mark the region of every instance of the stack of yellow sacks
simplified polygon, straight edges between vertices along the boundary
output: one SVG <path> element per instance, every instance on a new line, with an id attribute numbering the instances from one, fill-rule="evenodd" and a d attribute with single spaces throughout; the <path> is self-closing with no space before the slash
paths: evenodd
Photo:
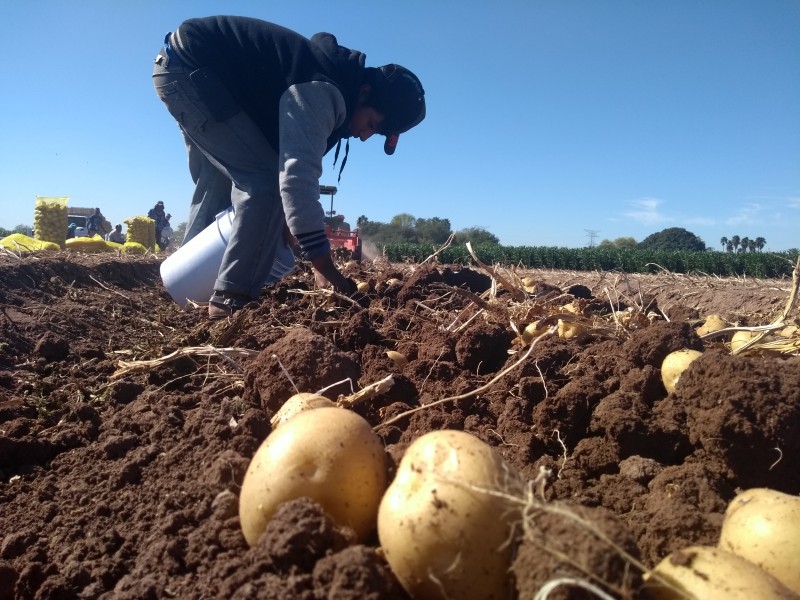
<path id="1" fill-rule="evenodd" d="M 148 217 L 138 216 L 124 220 L 127 227 L 126 238 L 126 246 L 129 244 L 136 244 L 142 247 L 143 251 L 149 250 L 154 252 L 156 248 L 155 231 L 155 221 Z"/>
<path id="2" fill-rule="evenodd" d="M 97 234 L 91 237 L 79 237 L 66 239 L 68 214 L 67 203 L 70 197 L 51 197 L 37 196 L 34 213 L 34 237 L 32 238 L 21 233 L 16 233 L 0 239 L 0 247 L 16 252 L 32 252 L 46 250 L 58 250 L 65 248 L 70 251 L 89 252 L 127 252 L 143 254 L 157 249 L 155 237 L 155 221 L 147 217 L 134 217 L 125 221 L 128 228 L 125 244 L 120 244 L 107 241 Z M 110 232 L 112 228 L 110 223 L 104 218 L 101 228 L 106 232 Z"/>
<path id="3" fill-rule="evenodd" d="M 68 197 L 51 197 L 37 196 L 34 211 L 34 238 L 39 241 L 52 243 L 63 247 L 66 237 L 68 212 L 67 205 Z"/>

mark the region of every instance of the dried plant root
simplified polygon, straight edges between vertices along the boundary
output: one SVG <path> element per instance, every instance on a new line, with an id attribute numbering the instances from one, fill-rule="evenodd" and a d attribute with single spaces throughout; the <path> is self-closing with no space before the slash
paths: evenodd
<path id="1" fill-rule="evenodd" d="M 219 348 L 210 346 L 181 348 L 169 354 L 156 359 L 135 361 L 118 361 L 118 370 L 110 376 L 114 379 L 132 373 L 144 372 L 171 362 L 185 356 L 221 357 L 240 370 L 240 366 L 232 358 L 248 358 L 258 355 L 260 351 L 240 348 Z"/>
<path id="2" fill-rule="evenodd" d="M 618 600 L 614 597 L 607 593 L 601 588 L 586 580 L 582 579 L 567 577 L 562 577 L 548 581 L 542 586 L 532 600 L 548 600 L 550 593 L 563 586 L 569 586 L 578 587 L 587 591 L 593 594 L 602 600 Z"/>
<path id="3" fill-rule="evenodd" d="M 392 375 L 373 383 L 354 393 L 349 396 L 342 397 L 336 402 L 341 406 L 347 408 L 351 408 L 355 405 L 379 395 L 386 393 L 395 383 Z"/>
<path id="4" fill-rule="evenodd" d="M 632 598 L 641 581 L 642 576 L 649 571 L 642 562 L 611 537 L 598 523 L 582 514 L 589 508 L 572 506 L 559 502 L 544 501 L 543 489 L 551 473 L 545 469 L 535 480 L 520 484 L 518 479 L 499 473 L 493 488 L 486 488 L 457 481 L 446 480 L 450 484 L 459 485 L 476 493 L 487 494 L 504 500 L 510 510 L 518 511 L 521 528 L 522 542 L 530 543 L 537 547 L 536 555 L 540 555 L 540 550 L 551 557 L 552 572 L 548 572 L 550 566 L 543 563 L 543 570 L 530 583 L 543 579 L 534 598 L 546 599 L 560 585 L 575 585 L 596 595 L 603 600 L 622 598 Z M 593 555 L 579 549 L 586 546 L 572 538 L 566 540 L 562 547 L 550 544 L 539 522 L 547 517 L 549 525 L 556 526 L 551 537 L 558 543 L 564 535 L 564 530 L 572 527 L 587 534 L 587 540 L 592 540 Z M 606 574 L 593 572 L 591 566 L 582 560 L 593 556 L 601 558 L 610 569 L 610 573 L 619 574 L 619 581 L 609 581 Z M 618 565 L 609 563 L 605 557 L 614 557 Z M 571 575 L 570 570 L 576 571 L 579 575 Z M 520 594 L 531 590 L 519 589 Z"/>

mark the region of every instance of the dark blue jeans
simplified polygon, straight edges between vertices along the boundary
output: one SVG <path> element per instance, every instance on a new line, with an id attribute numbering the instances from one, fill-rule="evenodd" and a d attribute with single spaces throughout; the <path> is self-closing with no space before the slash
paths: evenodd
<path id="1" fill-rule="evenodd" d="M 209 90 L 206 83 L 200 91 L 190 75 L 190 70 L 175 62 L 157 58 L 153 73 L 156 92 L 180 127 L 186 143 L 192 177 L 196 184 L 187 231 L 187 241 L 214 221 L 214 216 L 232 204 L 236 215 L 233 221 L 230 237 L 215 284 L 215 289 L 257 298 L 263 286 L 275 279 L 270 274 L 278 252 L 286 253 L 282 233 L 285 220 L 278 187 L 278 156 L 258 127 L 243 110 L 218 121 L 215 108 L 206 102 Z M 159 56 L 166 57 L 163 49 Z"/>

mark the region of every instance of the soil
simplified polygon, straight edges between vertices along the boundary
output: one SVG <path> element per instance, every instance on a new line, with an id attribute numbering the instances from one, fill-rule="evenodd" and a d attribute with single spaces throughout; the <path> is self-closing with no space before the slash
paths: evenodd
<path id="1" fill-rule="evenodd" d="M 185 312 L 172 302 L 159 279 L 160 258 L 57 253 L 18 257 L 6 252 L 0 262 L 0 598 L 127 598 L 408 599 L 381 554 L 377 534 L 357 545 L 308 498 L 284 504 L 254 548 L 246 545 L 238 521 L 238 493 L 249 461 L 270 431 L 270 417 L 295 390 L 324 392 L 332 400 L 392 375 L 391 390 L 354 406 L 383 439 L 390 464 L 396 465 L 409 443 L 426 432 L 447 428 L 469 431 L 496 449 L 531 485 L 525 519 L 514 540 L 513 586 L 519 598 L 530 598 L 549 580 L 570 575 L 592 580 L 619 598 L 641 598 L 641 567 L 650 568 L 672 551 L 694 544 L 716 544 L 725 506 L 740 489 L 759 486 L 799 494 L 800 357 L 764 352 L 733 356 L 723 337 L 700 340 L 694 328 L 713 312 L 738 325 L 766 325 L 786 307 L 793 282 L 684 276 L 515 271 L 535 278 L 535 284 L 511 294 L 476 266 L 388 264 L 379 260 L 344 266 L 348 275 L 371 283 L 368 308 L 315 291 L 313 276 L 305 269 L 264 291 L 260 302 L 223 321 L 209 322 L 203 306 Z M 548 315 L 565 313 L 568 305 L 578 307 L 584 331 L 568 340 L 551 331 L 525 346 L 513 330 Z M 660 380 L 660 363 L 668 352 L 687 347 L 704 351 L 668 395 Z M 560 587 L 549 598 L 591 598 L 579 588 Z M 459 395 L 457 399 L 403 416 L 407 410 Z M 386 356 L 391 349 L 407 356 L 404 366 Z M 614 542 L 613 552 L 594 532 Z M 581 518 L 562 518 L 561 508 Z"/>

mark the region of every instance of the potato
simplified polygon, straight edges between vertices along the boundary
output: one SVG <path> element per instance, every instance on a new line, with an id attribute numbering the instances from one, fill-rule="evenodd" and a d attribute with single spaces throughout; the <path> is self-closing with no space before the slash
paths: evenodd
<path id="1" fill-rule="evenodd" d="M 732 337 L 730 342 L 731 346 L 731 351 L 735 352 L 747 343 L 758 334 L 755 332 L 745 330 L 741 330 L 735 332 Z"/>
<path id="2" fill-rule="evenodd" d="M 778 332 L 778 336 L 782 338 L 791 338 L 797 336 L 800 332 L 800 328 L 795 325 L 788 325 L 782 329 Z"/>
<path id="3" fill-rule="evenodd" d="M 700 336 L 720 330 L 730 326 L 719 314 L 711 314 L 706 318 L 704 323 L 696 329 L 696 333 Z"/>
<path id="4" fill-rule="evenodd" d="M 273 431 L 262 444 L 251 461 L 244 478 L 239 501 L 239 511 L 242 530 L 248 545 L 254 545 L 281 503 L 302 497 L 308 497 L 320 504 L 335 524 L 352 528 L 358 540 L 363 541 L 375 527 L 378 507 L 387 484 L 387 464 L 383 444 L 365 419 L 350 410 L 337 407 L 325 407 L 301 412 Z"/>
<path id="5" fill-rule="evenodd" d="M 658 564 L 653 570 L 646 574 L 644 590 L 646 597 L 652 600 L 685 600 L 689 599 L 704 600 L 798 600 L 795 595 L 777 579 L 754 564 L 741 557 L 719 548 L 700 546 L 693 546 L 672 553 Z"/>
<path id="6" fill-rule="evenodd" d="M 490 446 L 471 434 L 462 431 L 442 430 L 428 433 L 415 440 L 407 449 L 399 465 L 394 479 L 381 502 L 378 514 L 378 535 L 382 549 L 390 567 L 407 592 L 417 600 L 437 599 L 482 600 L 510 598 L 509 570 L 511 561 L 510 531 L 512 522 L 520 519 L 519 512 L 511 511 L 508 501 L 466 486 L 495 490 L 502 489 L 510 483 L 521 486 L 518 476 Z"/>
<path id="7" fill-rule="evenodd" d="M 740 493 L 728 505 L 722 527 L 718 547 L 736 554 L 754 563 L 773 575 L 794 592 L 800 595 L 800 497 L 786 494 L 768 488 L 753 488 Z"/>
<path id="8" fill-rule="evenodd" d="M 577 300 L 573 300 L 573 301 L 560 307 L 561 312 L 578 315 L 582 314 L 582 309 L 579 302 Z"/>
<path id="9" fill-rule="evenodd" d="M 535 293 L 537 285 L 537 280 L 533 277 L 527 276 L 528 277 L 523 277 L 520 281 L 524 290 L 528 293 L 532 294 Z"/>
<path id="10" fill-rule="evenodd" d="M 527 325 L 524 329 L 522 335 L 523 340 L 527 343 L 529 343 L 535 338 L 545 334 L 548 330 L 548 326 L 541 325 L 541 321 L 537 321 Z"/>
<path id="11" fill-rule="evenodd" d="M 336 407 L 335 403 L 324 397 L 313 393 L 301 392 L 290 397 L 273 416 L 270 420 L 272 428 L 275 429 L 301 412 L 312 409 L 324 407 Z"/>
<path id="12" fill-rule="evenodd" d="M 568 339 L 576 338 L 586 331 L 585 329 L 581 324 L 577 323 L 569 322 L 559 319 L 557 322 L 557 334 L 559 338 Z"/>
<path id="13" fill-rule="evenodd" d="M 408 360 L 406 356 L 399 352 L 390 350 L 385 353 L 399 368 L 407 364 L 408 364 Z"/>
<path id="14" fill-rule="evenodd" d="M 702 353 L 698 351 L 690 349 L 682 349 L 670 353 L 664 358 L 661 368 L 661 376 L 664 387 L 669 394 L 673 392 L 680 377 L 689 365 L 692 362 L 699 357 Z"/>

